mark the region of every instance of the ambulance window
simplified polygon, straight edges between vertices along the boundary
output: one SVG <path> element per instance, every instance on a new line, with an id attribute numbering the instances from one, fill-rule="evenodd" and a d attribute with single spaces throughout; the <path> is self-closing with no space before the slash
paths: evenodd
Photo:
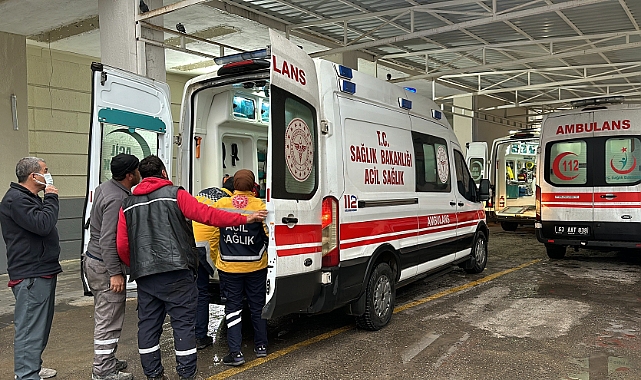
<path id="1" fill-rule="evenodd" d="M 118 125 L 103 123 L 102 130 L 101 161 L 99 179 L 100 183 L 110 180 L 112 177 L 110 165 L 112 158 L 118 154 L 123 153 L 134 155 L 141 160 L 152 153 L 156 154 L 158 143 L 158 133 L 152 131 L 140 129 L 132 129 Z"/>
<path id="2" fill-rule="evenodd" d="M 628 138 L 611 138 L 606 140 L 605 145 L 605 179 L 607 184 L 634 184 L 641 180 L 641 141 L 637 138 L 630 137 Z"/>
<path id="3" fill-rule="evenodd" d="M 261 103 L 261 120 L 264 122 L 269 122 L 269 117 L 270 113 L 269 102 L 268 100 L 263 100 Z"/>
<path id="4" fill-rule="evenodd" d="M 454 154 L 455 158 L 456 174 L 457 187 L 460 194 L 465 198 L 470 201 L 475 201 L 475 193 L 476 187 L 473 181 L 466 165 L 465 160 L 461 152 L 455 151 Z"/>
<path id="5" fill-rule="evenodd" d="M 547 171 L 546 176 L 550 183 L 557 185 L 584 185 L 587 181 L 587 143 L 583 140 L 576 140 L 553 143 L 550 147 L 548 157 L 546 164 Z"/>
<path id="6" fill-rule="evenodd" d="M 440 138 L 416 132 L 412 132 L 413 141 L 416 164 L 416 191 L 421 192 L 449 192 L 451 188 L 450 185 L 450 177 L 449 158 L 447 146 L 445 140 Z"/>
<path id="7" fill-rule="evenodd" d="M 271 153 L 273 162 L 271 167 L 273 172 L 271 186 L 273 198 L 306 200 L 311 199 L 318 186 L 318 157 L 316 111 L 313 106 L 300 98 L 277 87 L 271 86 L 271 118 L 272 134 L 270 142 L 272 149 Z"/>
<path id="8" fill-rule="evenodd" d="M 233 115 L 238 118 L 247 119 L 255 119 L 255 105 L 254 100 L 235 95 L 233 99 L 232 105 L 233 111 Z"/>

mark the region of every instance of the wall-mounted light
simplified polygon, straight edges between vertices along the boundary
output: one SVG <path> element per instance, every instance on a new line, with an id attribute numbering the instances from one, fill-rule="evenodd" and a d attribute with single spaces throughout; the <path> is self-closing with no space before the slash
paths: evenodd
<path id="1" fill-rule="evenodd" d="M 19 127 L 18 124 L 17 102 L 16 94 L 12 94 L 10 97 L 11 103 L 11 107 L 13 123 L 13 129 L 17 131 Z"/>

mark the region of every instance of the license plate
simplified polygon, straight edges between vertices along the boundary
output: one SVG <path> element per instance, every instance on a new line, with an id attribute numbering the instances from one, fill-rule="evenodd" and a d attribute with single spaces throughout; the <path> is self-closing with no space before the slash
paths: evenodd
<path id="1" fill-rule="evenodd" d="M 555 226 L 555 233 L 558 235 L 577 235 L 582 236 L 589 235 L 589 227 L 571 226 Z"/>

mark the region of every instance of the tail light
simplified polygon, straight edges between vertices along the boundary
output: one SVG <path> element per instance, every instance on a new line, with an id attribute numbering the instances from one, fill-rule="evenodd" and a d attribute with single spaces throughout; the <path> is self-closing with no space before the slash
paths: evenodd
<path id="1" fill-rule="evenodd" d="M 322 203 L 322 266 L 325 267 L 337 266 L 339 264 L 340 258 L 338 243 L 338 199 L 331 197 L 326 197 Z"/>
<path id="2" fill-rule="evenodd" d="M 534 204 L 536 205 L 536 221 L 539 222 L 541 221 L 541 187 L 538 185 L 536 185 L 536 200 Z"/>

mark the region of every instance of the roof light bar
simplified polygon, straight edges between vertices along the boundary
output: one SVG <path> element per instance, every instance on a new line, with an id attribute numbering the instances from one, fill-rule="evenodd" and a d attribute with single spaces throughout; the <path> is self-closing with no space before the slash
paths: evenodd
<path id="1" fill-rule="evenodd" d="M 262 49 L 253 51 L 240 53 L 227 56 L 219 57 L 214 59 L 215 63 L 219 65 L 223 65 L 231 63 L 243 61 L 255 59 L 266 59 L 271 55 L 270 48 L 265 48 L 267 49 Z"/>
<path id="2" fill-rule="evenodd" d="M 616 104 L 623 103 L 625 99 L 624 96 L 611 96 L 609 97 L 593 98 L 574 101 L 571 102 L 571 106 L 575 108 L 583 107 L 587 106 L 607 104 Z"/>

